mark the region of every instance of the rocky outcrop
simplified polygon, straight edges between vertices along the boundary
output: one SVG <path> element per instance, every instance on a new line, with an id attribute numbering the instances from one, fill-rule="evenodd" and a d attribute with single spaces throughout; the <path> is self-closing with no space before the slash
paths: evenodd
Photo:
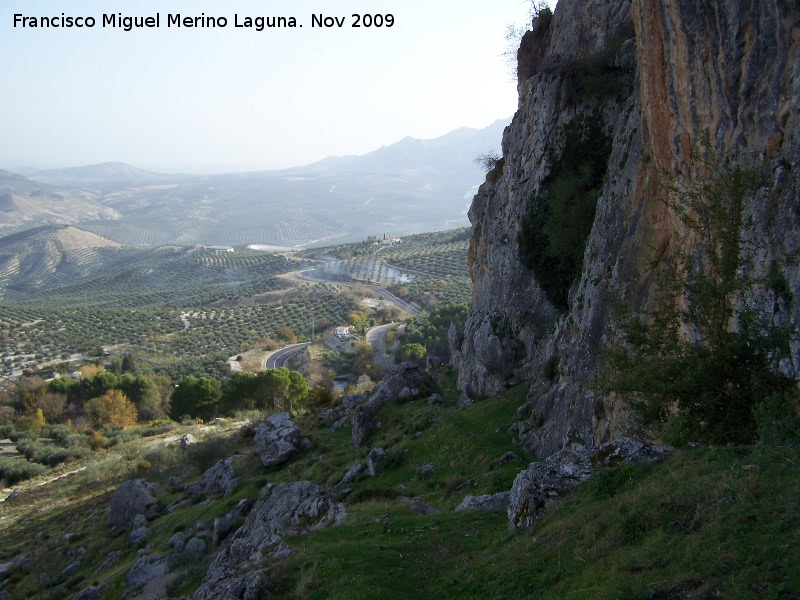
<path id="1" fill-rule="evenodd" d="M 507 509 L 510 502 L 510 492 L 502 492 L 497 494 L 477 496 L 466 496 L 462 502 L 455 508 L 456 511 L 489 510 Z"/>
<path id="2" fill-rule="evenodd" d="M 508 501 L 507 513 L 510 527 L 529 527 L 544 514 L 545 510 L 559 497 L 572 488 L 587 481 L 595 470 L 601 467 L 625 465 L 638 462 L 653 462 L 674 451 L 671 447 L 651 444 L 635 438 L 621 437 L 613 441 L 594 448 L 586 449 L 565 449 L 552 455 L 542 462 L 533 463 L 516 477 Z"/>
<path id="3" fill-rule="evenodd" d="M 127 574 L 126 579 L 129 586 L 138 588 L 142 587 L 151 581 L 167 574 L 169 571 L 168 559 L 165 557 L 145 555 L 140 557 Z"/>
<path id="4" fill-rule="evenodd" d="M 199 481 L 187 488 L 187 492 L 193 496 L 200 495 L 229 497 L 241 483 L 241 478 L 237 477 L 233 468 L 233 462 L 241 457 L 237 455 L 225 460 L 220 460 L 212 467 L 205 472 Z"/>
<path id="5" fill-rule="evenodd" d="M 246 599 L 271 598 L 272 593 L 261 565 L 268 559 L 283 556 L 292 551 L 283 542 L 283 538 L 299 535 L 341 522 L 345 515 L 345 506 L 339 503 L 331 490 L 303 480 L 303 482 L 268 484 L 262 491 L 259 498 L 240 529 L 235 532 L 215 558 L 201 586 L 194 595 L 194 600 Z"/>
<path id="6" fill-rule="evenodd" d="M 147 540 L 150 535 L 150 530 L 147 526 L 147 520 L 143 514 L 137 514 L 132 524 L 129 539 L 130 544 L 136 546 L 141 544 Z"/>
<path id="7" fill-rule="evenodd" d="M 663 199 L 668 187 L 687 185 L 707 175 L 699 157 L 706 139 L 715 153 L 765 162 L 770 176 L 745 210 L 751 225 L 743 234 L 742 245 L 757 248 L 754 278 L 764 280 L 772 264 L 781 264 L 790 296 L 800 297 L 800 270 L 783 259 L 800 249 L 800 229 L 791 209 L 800 186 L 800 82 L 799 7 L 779 0 L 697 2 L 656 0 L 559 1 L 554 14 L 545 11 L 525 37 L 519 52 L 519 108 L 503 137 L 503 156 L 475 196 L 469 214 L 472 225 L 469 261 L 474 290 L 460 353 L 455 353 L 461 388 L 470 396 L 490 396 L 521 380 L 533 380 L 519 427 L 520 438 L 527 450 L 544 457 L 564 448 L 595 445 L 614 438 L 623 428 L 621 408 L 614 398 L 596 397 L 588 384 L 597 366 L 602 345 L 613 330 L 611 306 L 620 300 L 633 310 L 651 308 L 656 292 L 653 267 L 660 256 L 692 241 Z M 523 225 L 565 146 L 569 124 L 593 118 L 610 139 L 610 151 L 582 261 L 562 305 L 548 297 L 540 280 L 521 260 Z M 800 321 L 800 303 L 782 304 L 773 292 L 760 288 L 748 299 L 768 317 L 796 326 Z M 795 375 L 800 371 L 800 347 L 781 368 Z"/>
<path id="8" fill-rule="evenodd" d="M 365 474 L 369 477 L 374 477 L 382 470 L 387 458 L 387 455 L 384 449 L 380 448 L 372 448 L 367 455 L 366 467 Z"/>
<path id="9" fill-rule="evenodd" d="M 108 524 L 113 527 L 132 525 L 137 515 L 143 515 L 147 517 L 152 517 L 158 512 L 158 502 L 155 496 L 164 493 L 163 488 L 155 484 L 139 480 L 131 480 L 125 482 L 116 490 L 111 499 L 111 509 Z"/>
<path id="10" fill-rule="evenodd" d="M 429 396 L 434 393 L 441 393 L 439 386 L 423 369 L 413 362 L 408 361 L 392 368 L 383 379 L 369 400 L 357 407 L 354 412 L 353 417 L 352 440 L 355 447 L 359 448 L 370 439 L 377 411 L 390 401 L 400 398 L 409 398 L 422 395 Z"/>
<path id="11" fill-rule="evenodd" d="M 367 394 L 357 393 L 344 396 L 339 403 L 335 406 L 322 412 L 320 416 L 326 423 L 330 425 L 330 431 L 333 432 L 350 425 L 352 421 L 352 411 L 359 405 L 364 403 L 368 398 Z"/>
<path id="12" fill-rule="evenodd" d="M 254 439 L 257 453 L 262 464 L 266 467 L 272 467 L 283 463 L 299 452 L 308 442 L 292 419 L 289 413 L 284 412 L 271 415 L 263 422 L 259 424 Z"/>

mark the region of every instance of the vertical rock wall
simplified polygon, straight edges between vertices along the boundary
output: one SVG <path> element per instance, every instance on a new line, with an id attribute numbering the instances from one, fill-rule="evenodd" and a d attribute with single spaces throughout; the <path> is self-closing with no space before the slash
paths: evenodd
<path id="1" fill-rule="evenodd" d="M 469 215 L 473 226 L 469 257 L 474 293 L 458 364 L 460 385 L 468 394 L 490 396 L 519 381 L 532 380 L 527 404 L 520 408 L 519 437 L 528 448 L 543 457 L 572 444 L 591 445 L 610 439 L 625 427 L 621 409 L 611 398 L 598 398 L 588 389 L 609 324 L 610 304 L 618 299 L 635 308 L 645 308 L 653 295 L 651 264 L 656 256 L 676 247 L 678 221 L 662 202 L 667 185 L 695 180 L 702 168 L 695 159 L 706 137 L 717 152 L 769 163 L 770 180 L 748 207 L 754 225 L 743 235 L 759 241 L 758 268 L 765 273 L 770 264 L 800 250 L 798 111 L 800 104 L 800 10 L 793 1 L 720 0 L 707 2 L 676 0 L 560 0 L 554 14 L 543 13 L 522 41 L 519 56 L 519 108 L 503 137 L 503 158 L 474 197 Z M 581 274 L 571 288 L 566 313 L 550 303 L 535 276 L 519 259 L 521 227 L 531 200 L 552 168 L 551 159 L 563 150 L 565 126 L 578 116 L 598 115 L 613 142 L 606 177 L 585 251 Z M 575 73 L 599 55 L 622 79 L 629 93 L 590 95 L 574 101 Z M 751 300 L 783 321 L 800 322 L 797 304 L 779 303 L 768 289 L 755 291 Z M 784 273 L 795 298 L 800 299 L 800 278 L 795 267 L 787 266 Z M 795 360 L 785 368 L 791 372 L 799 363 Z M 557 355 L 558 371 L 554 376 L 552 367 Z"/>

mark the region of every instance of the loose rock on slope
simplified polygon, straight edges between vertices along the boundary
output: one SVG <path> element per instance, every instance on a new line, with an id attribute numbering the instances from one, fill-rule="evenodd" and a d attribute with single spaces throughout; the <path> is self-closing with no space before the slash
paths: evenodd
<path id="1" fill-rule="evenodd" d="M 379 409 L 392 400 L 402 397 L 410 397 L 420 395 L 429 395 L 433 393 L 441 393 L 439 386 L 427 373 L 414 362 L 408 361 L 392 368 L 383 379 L 369 400 L 356 408 L 353 417 L 352 441 L 355 447 L 359 448 L 370 439 L 375 418 Z"/>
<path id="2" fill-rule="evenodd" d="M 529 527 L 540 518 L 557 497 L 589 479 L 593 471 L 599 467 L 623 465 L 638 462 L 653 462 L 672 452 L 672 447 L 651 444 L 635 438 L 623 437 L 590 449 L 569 449 L 560 451 L 552 455 L 542 462 L 532 464 L 515 478 L 507 511 L 510 527 Z"/>
<path id="3" fill-rule="evenodd" d="M 297 425 L 293 422 L 288 412 L 273 414 L 258 426 L 255 436 L 256 451 L 262 463 L 266 467 L 276 466 L 288 460 L 302 449 L 308 442 L 302 435 Z"/>
<path id="4" fill-rule="evenodd" d="M 262 491 L 258 500 L 243 524 L 217 554 L 201 586 L 194 594 L 194 600 L 223 600 L 234 599 L 253 600 L 272 597 L 269 586 L 263 571 L 258 568 L 266 559 L 284 556 L 292 551 L 282 542 L 284 537 L 299 535 L 341 522 L 346 513 L 344 505 L 338 502 L 332 491 L 307 481 L 266 485 Z"/>

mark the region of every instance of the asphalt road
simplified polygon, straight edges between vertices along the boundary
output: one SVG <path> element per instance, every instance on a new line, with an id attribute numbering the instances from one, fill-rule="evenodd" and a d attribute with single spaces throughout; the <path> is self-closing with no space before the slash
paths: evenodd
<path id="1" fill-rule="evenodd" d="M 356 281 L 344 281 L 325 278 L 321 270 L 317 269 L 303 271 L 299 274 L 301 278 L 313 281 L 335 283 L 351 287 L 356 283 L 360 283 L 373 291 L 380 297 L 401 309 L 415 316 L 420 314 L 421 310 L 399 298 L 384 288 L 376 284 Z"/>
<path id="2" fill-rule="evenodd" d="M 387 324 L 373 327 L 367 330 L 366 335 L 366 341 L 377 349 L 376 357 L 379 357 L 380 362 L 387 370 L 392 366 L 390 358 L 386 352 L 385 343 L 385 336 L 388 331 L 390 331 L 393 324 Z"/>
<path id="3" fill-rule="evenodd" d="M 264 369 L 273 369 L 280 368 L 284 366 L 289 357 L 301 351 L 306 347 L 310 345 L 310 341 L 304 343 L 294 344 L 273 352 L 266 357 L 264 361 Z"/>

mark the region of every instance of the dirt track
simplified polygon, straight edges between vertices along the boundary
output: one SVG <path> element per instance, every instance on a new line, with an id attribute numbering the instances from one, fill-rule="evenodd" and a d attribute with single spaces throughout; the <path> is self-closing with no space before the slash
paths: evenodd
<path id="1" fill-rule="evenodd" d="M 0 440 L 0 456 L 4 456 L 13 457 L 20 456 L 16 449 L 16 443 L 8 439 Z"/>

